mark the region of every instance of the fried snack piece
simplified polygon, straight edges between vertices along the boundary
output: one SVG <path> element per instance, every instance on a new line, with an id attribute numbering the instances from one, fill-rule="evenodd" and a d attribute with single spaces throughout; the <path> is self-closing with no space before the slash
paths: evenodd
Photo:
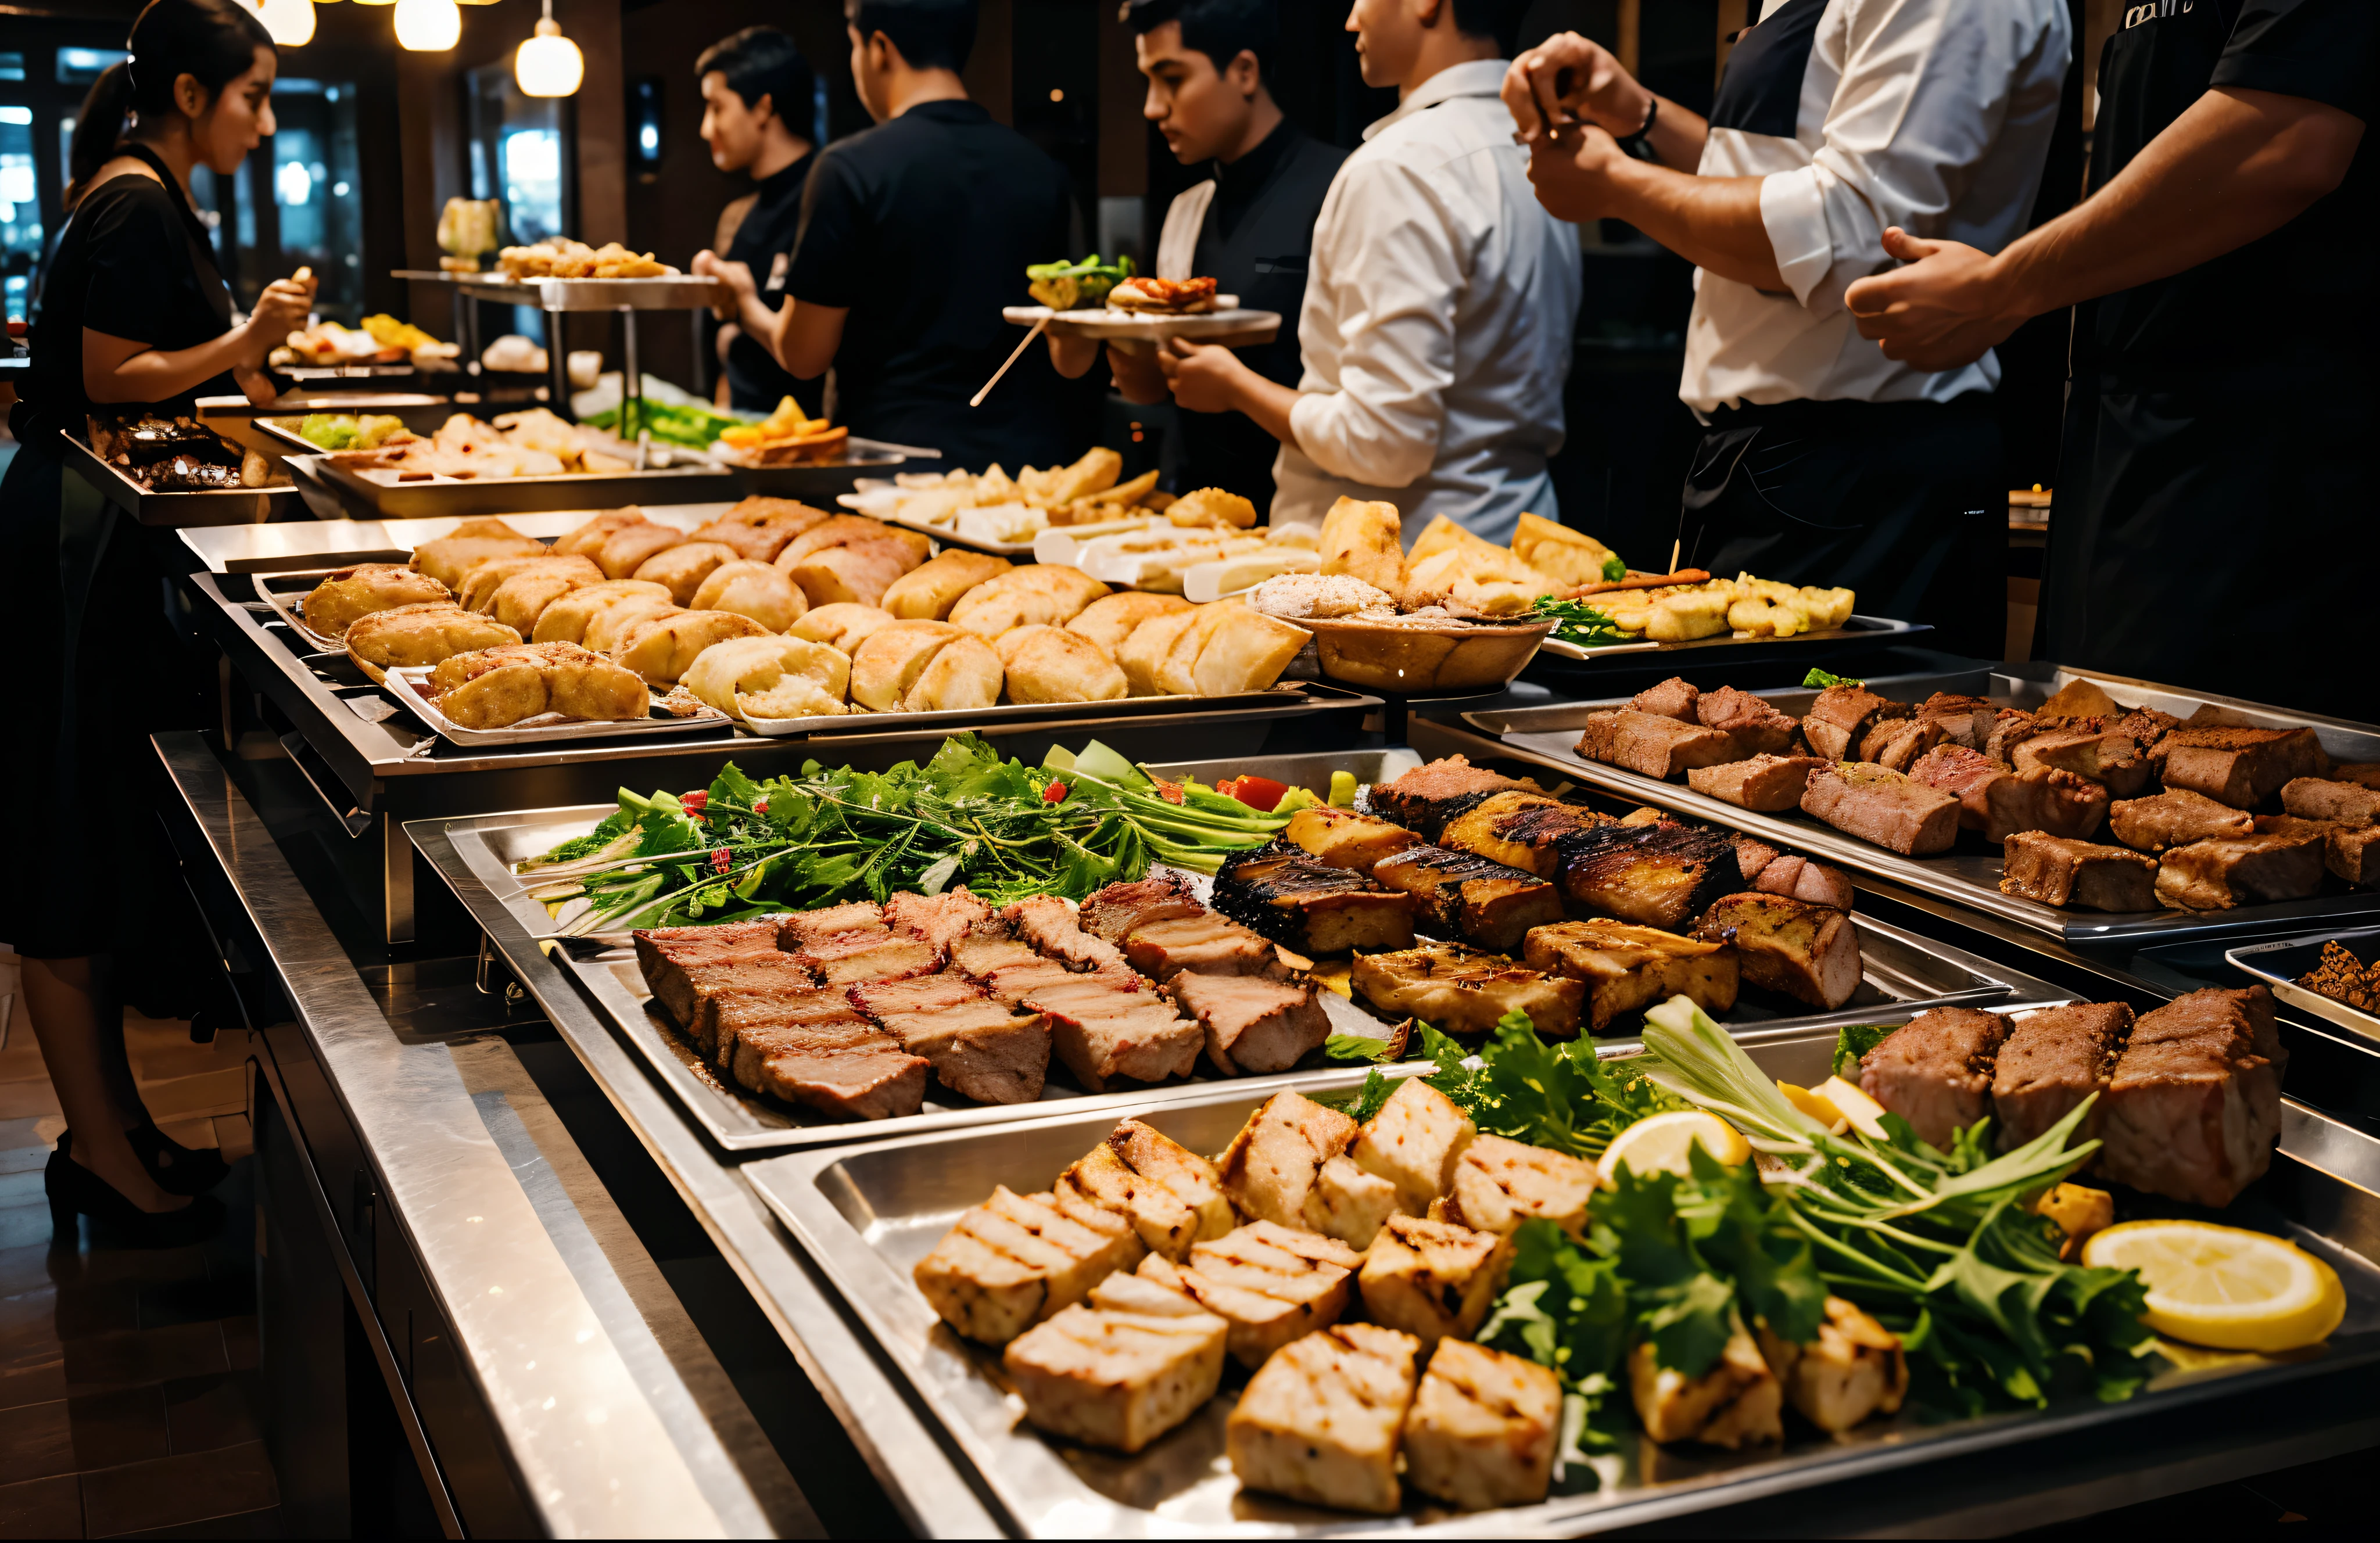
<path id="1" fill-rule="evenodd" d="M 1528 513 L 1521 516 L 1511 544 L 1513 554 L 1547 578 L 1564 587 L 1576 587 L 1604 581 L 1608 565 L 1615 553 L 1589 535 Z"/>
<path id="2" fill-rule="evenodd" d="M 627 527 L 650 523 L 641 507 L 630 505 L 618 509 L 598 513 L 587 521 L 556 540 L 547 550 L 553 555 L 583 555 L 598 560 L 613 534 Z"/>
<path id="3" fill-rule="evenodd" d="M 665 589 L 660 596 L 643 592 L 626 596 L 590 615 L 579 642 L 597 651 L 610 654 L 636 626 L 657 617 L 678 614 L 684 610 L 668 599 Z"/>
<path id="4" fill-rule="evenodd" d="M 735 549 L 743 559 L 771 563 L 788 542 L 803 532 L 833 518 L 832 513 L 786 499 L 753 495 L 743 500 L 690 534 L 689 541 L 720 542 Z"/>
<path id="5" fill-rule="evenodd" d="M 453 597 L 445 585 L 431 577 L 399 564 L 365 564 L 333 571 L 305 598 L 301 610 L 308 626 L 327 638 L 343 638 L 350 625 L 362 616 L 404 606 L 450 601 Z"/>
<path id="6" fill-rule="evenodd" d="M 1066 629 L 1088 638 L 1113 658 L 1119 653 L 1124 642 L 1142 623 L 1165 614 L 1191 610 L 1190 602 L 1177 595 L 1129 590 L 1114 593 L 1094 601 L 1065 624 Z"/>
<path id="7" fill-rule="evenodd" d="M 1176 636 L 1157 670 L 1157 684 L 1165 694 L 1194 695 L 1200 693 L 1196 673 L 1198 662 L 1219 630 L 1252 618 L 1257 614 L 1241 601 L 1233 600 L 1215 602 L 1196 611 L 1192 624 Z"/>
<path id="8" fill-rule="evenodd" d="M 854 701 L 878 711 L 921 711 L 991 706 L 999 699 L 1003 674 L 999 658 L 983 639 L 950 624 L 917 620 L 895 620 L 868 635 L 853 656 L 851 692 Z"/>
<path id="9" fill-rule="evenodd" d="M 1217 487 L 1198 489 L 1176 500 L 1165 512 L 1168 522 L 1176 528 L 1251 529 L 1257 522 L 1257 512 L 1250 499 Z"/>
<path id="10" fill-rule="evenodd" d="M 844 713 L 850 667 L 849 658 L 828 645 L 789 638 L 738 638 L 712 645 L 698 655 L 683 676 L 683 686 L 699 700 L 730 715 L 747 718 L 790 718 Z"/>
<path id="11" fill-rule="evenodd" d="M 1113 700 L 1129 694 L 1123 671 L 1091 639 L 1056 626 L 1038 625 L 1013 629 L 992 641 L 992 648 L 1005 670 L 1007 696 L 1014 702 L 1065 702 Z"/>
<path id="12" fill-rule="evenodd" d="M 989 707 L 998 703 L 1003 688 L 1003 669 L 988 643 L 978 638 L 968 636 L 951 640 L 937 650 L 902 700 L 905 711 L 958 711 Z"/>
<path id="13" fill-rule="evenodd" d="M 1136 626 L 1115 652 L 1120 666 L 1124 671 L 1131 695 L 1143 697 L 1167 694 L 1158 675 L 1180 637 L 1198 620 L 1199 611 L 1185 604 L 1182 610 L 1157 614 Z"/>
<path id="14" fill-rule="evenodd" d="M 442 660 L 426 682 L 436 708 L 462 728 L 498 729 L 549 712 L 574 720 L 625 721 L 643 718 L 650 711 L 650 698 L 643 682 L 618 664 L 575 644 L 528 644 L 502 645 Z"/>
<path id="15" fill-rule="evenodd" d="M 637 600 L 668 605 L 668 591 L 660 585 L 630 580 L 608 580 L 573 589 L 552 602 L 540 614 L 530 640 L 538 642 L 560 641 L 587 644 L 587 631 L 593 619 L 615 606 Z"/>
<path id="16" fill-rule="evenodd" d="M 749 617 L 773 632 L 783 632 L 810 608 L 805 593 L 784 572 L 757 559 L 739 559 L 715 567 L 694 594 L 690 608 L 698 611 L 726 611 Z"/>
<path id="17" fill-rule="evenodd" d="M 1395 505 L 1385 502 L 1367 502 L 1342 497 L 1324 516 L 1320 543 L 1323 574 L 1346 574 L 1379 589 L 1394 599 L 1402 599 L 1406 578 L 1406 560 L 1401 543 L 1401 520 Z"/>
<path id="18" fill-rule="evenodd" d="M 345 638 L 348 656 L 368 677 L 377 683 L 384 680 L 387 669 L 434 664 L 464 651 L 521 642 L 518 632 L 488 617 L 473 614 L 450 602 L 435 602 L 400 607 L 366 615 L 349 625 Z"/>
<path id="19" fill-rule="evenodd" d="M 909 547 L 889 540 L 856 541 L 814 551 L 791 565 L 780 565 L 813 604 L 849 603 L 878 605 L 892 584 L 919 564 Z"/>
<path id="20" fill-rule="evenodd" d="M 462 521 L 450 534 L 419 544 L 408 565 L 454 590 L 460 590 L 463 577 L 472 565 L 493 557 L 543 554 L 543 544 L 514 529 L 498 518 L 480 518 Z"/>
<path id="21" fill-rule="evenodd" d="M 689 541 L 686 532 L 675 527 L 647 520 L 617 527 L 607 536 L 596 559 L 608 578 L 623 579 L 634 577 L 640 566 L 662 552 Z"/>
<path id="22" fill-rule="evenodd" d="M 788 635 L 832 645 L 848 656 L 855 656 L 861 643 L 879 629 L 897 619 L 880 608 L 848 601 L 813 607 L 786 629 Z"/>
<path id="23" fill-rule="evenodd" d="M 815 553 L 844 545 L 889 541 L 910 553 L 907 566 L 914 567 L 926 560 L 931 548 L 927 537 L 863 516 L 837 515 L 805 530 L 786 543 L 773 561 L 781 567 L 791 568 Z"/>
<path id="24" fill-rule="evenodd" d="M 632 626 L 611 651 L 615 660 L 650 682 L 665 685 L 676 683 L 706 648 L 735 638 L 769 636 L 766 628 L 754 620 L 733 613 L 686 610 L 651 616 Z"/>
<path id="25" fill-rule="evenodd" d="M 1293 623 L 1243 608 L 1244 613 L 1212 632 L 1200 650 L 1192 674 L 1197 696 L 1220 696 L 1269 689 L 1311 636 Z"/>
<path id="26" fill-rule="evenodd" d="M 1068 622 L 1094 601 L 1111 594 L 1110 587 L 1075 568 L 1037 564 L 999 575 L 964 594 L 952 609 L 950 623 L 990 638 L 1015 627 L 1036 624 L 1061 625 Z"/>
<path id="27" fill-rule="evenodd" d="M 897 619 L 947 620 L 953 608 L 967 591 L 1011 569 L 1013 565 L 1005 558 L 953 548 L 904 574 L 885 589 L 879 603 Z"/>
<path id="28" fill-rule="evenodd" d="M 660 552 L 639 565 L 633 576 L 638 579 L 661 584 L 670 590 L 673 600 L 681 606 L 689 605 L 704 580 L 722 565 L 739 560 L 735 549 L 722 542 L 687 541 Z"/>
<path id="29" fill-rule="evenodd" d="M 483 611 L 528 638 L 532 634 L 544 611 L 555 601 L 580 589 L 603 583 L 599 569 L 585 558 L 554 559 L 514 574 L 495 588 Z"/>
<path id="30" fill-rule="evenodd" d="M 601 570 L 589 560 L 581 556 L 552 556 L 541 553 L 533 556 L 526 555 L 487 559 L 472 565 L 466 573 L 456 599 L 468 610 L 492 614 L 494 593 L 510 578 L 525 573 L 556 573 L 577 576 L 590 583 L 602 581 Z"/>

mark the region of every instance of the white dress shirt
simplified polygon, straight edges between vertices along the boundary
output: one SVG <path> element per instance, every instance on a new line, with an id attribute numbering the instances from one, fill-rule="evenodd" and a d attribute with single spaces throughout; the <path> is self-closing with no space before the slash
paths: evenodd
<path id="1" fill-rule="evenodd" d="M 1488 541 L 1508 541 L 1523 511 L 1559 518 L 1546 461 L 1563 443 L 1562 393 L 1581 292 L 1582 260 L 1575 228 L 1552 218 L 1536 200 L 1499 89 L 1507 65 L 1494 60 L 1461 64 L 1433 76 L 1375 125 L 1339 171 L 1319 213 L 1298 334 L 1305 370 L 1290 420 L 1296 441 L 1277 457 L 1274 523 L 1317 523 L 1340 495 L 1395 503 L 1408 541 L 1441 512 Z"/>
<path id="2" fill-rule="evenodd" d="M 1882 231 L 1896 224 L 1918 237 L 1956 240 L 1994 253 L 2024 231 L 2036 197 L 2072 44 L 2064 0 L 1828 0 L 1809 53 L 1792 139 L 1713 127 L 1697 169 L 1706 176 L 1761 176 L 1760 210 L 1788 294 L 1769 293 L 1698 270 L 1680 397 L 1700 414 L 1722 405 L 1804 399 L 1940 400 L 1998 386 L 2000 367 L 1992 353 L 1961 369 L 1931 374 L 1890 360 L 1858 334 L 1842 295 L 1852 281 L 1896 266 L 1881 250 Z"/>

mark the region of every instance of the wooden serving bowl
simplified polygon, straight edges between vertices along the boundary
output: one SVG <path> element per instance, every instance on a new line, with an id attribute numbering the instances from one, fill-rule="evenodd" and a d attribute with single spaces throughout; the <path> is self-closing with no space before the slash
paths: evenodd
<path id="1" fill-rule="evenodd" d="M 1388 623 L 1346 619 L 1297 618 L 1294 623 L 1314 634 L 1321 675 L 1333 681 L 1407 696 L 1492 691 L 1511 683 L 1557 624 L 1552 618 L 1508 623 L 1463 621 Z"/>

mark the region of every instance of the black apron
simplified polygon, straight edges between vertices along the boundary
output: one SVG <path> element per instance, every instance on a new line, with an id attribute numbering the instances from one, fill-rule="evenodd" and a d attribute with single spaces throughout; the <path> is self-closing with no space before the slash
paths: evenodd
<path id="1" fill-rule="evenodd" d="M 1858 612 L 1931 624 L 1939 648 L 1997 661 L 2005 651 L 2006 487 L 1999 428 L 1985 394 L 1973 392 L 1952 402 L 1794 401 L 1715 409 L 1690 465 L 1682 498 L 1680 564 L 1730 577 L 1742 571 L 1793 584 L 1850 587 L 1858 592 Z M 1794 135 L 1802 84 L 1826 0 L 1792 0 L 1744 32 L 1728 59 L 1709 121 L 1713 127 L 1784 138 Z"/>
<path id="2" fill-rule="evenodd" d="M 2276 295 L 2263 294 L 2252 324 L 2212 310 L 2204 269 L 2082 307 L 2046 567 L 2037 658 L 2350 719 L 2380 722 L 2380 686 L 2374 685 L 2363 556 L 2371 548 L 2373 496 L 2365 445 L 2380 401 L 2361 368 L 2320 335 L 2334 307 L 2306 304 L 2300 339 L 2269 337 Z M 2093 184 L 2102 185 L 2207 90 L 2240 9 L 2237 0 L 2215 0 L 2115 32 L 2102 59 Z M 2265 273 L 2245 249 L 2216 260 L 2243 279 Z M 2263 239 L 2286 244 L 2289 225 Z"/>

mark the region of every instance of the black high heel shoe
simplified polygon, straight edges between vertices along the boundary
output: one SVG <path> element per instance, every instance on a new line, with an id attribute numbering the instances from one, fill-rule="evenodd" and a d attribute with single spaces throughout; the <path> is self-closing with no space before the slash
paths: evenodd
<path id="1" fill-rule="evenodd" d="M 221 1229 L 225 1213 L 221 1202 L 207 1195 L 197 1196 L 182 1209 L 155 1213 L 144 1211 L 95 1173 L 74 1161 L 69 1155 L 69 1136 L 62 1136 L 46 1166 L 43 1185 L 52 1213 L 55 1241 L 66 1241 L 76 1237 L 78 1216 L 88 1215 L 104 1231 L 104 1243 L 137 1248 L 181 1247 L 205 1240 Z"/>
<path id="2" fill-rule="evenodd" d="M 170 1139 L 152 1122 L 128 1131 L 125 1136 L 134 1150 L 161 1189 L 179 1196 L 196 1196 L 211 1190 L 224 1181 L 229 1168 L 216 1150 L 188 1148 Z"/>

